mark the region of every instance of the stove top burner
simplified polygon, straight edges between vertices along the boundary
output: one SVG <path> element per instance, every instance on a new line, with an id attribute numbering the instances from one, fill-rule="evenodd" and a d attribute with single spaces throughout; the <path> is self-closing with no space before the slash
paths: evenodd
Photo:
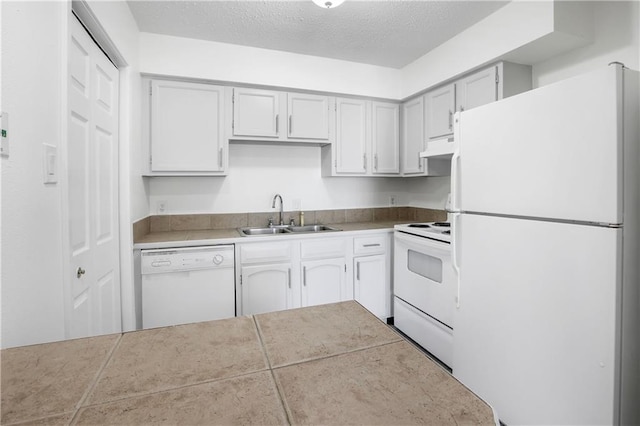
<path id="1" fill-rule="evenodd" d="M 409 224 L 408 227 L 419 228 L 428 228 L 432 227 L 428 224 L 423 224 L 418 223 L 414 224 Z"/>
<path id="2" fill-rule="evenodd" d="M 449 227 L 451 226 L 449 222 L 436 222 L 432 224 L 434 225 L 432 226 L 441 227 Z"/>

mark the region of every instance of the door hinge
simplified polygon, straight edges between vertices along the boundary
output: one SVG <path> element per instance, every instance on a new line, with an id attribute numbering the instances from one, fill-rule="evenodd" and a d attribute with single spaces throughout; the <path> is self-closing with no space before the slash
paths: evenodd
<path id="1" fill-rule="evenodd" d="M 344 271 L 347 272 L 347 266 L 345 262 L 344 267 Z"/>
<path id="2" fill-rule="evenodd" d="M 240 284 L 241 286 L 243 282 L 242 275 L 240 275 Z"/>
<path id="3" fill-rule="evenodd" d="M 497 85 L 499 82 L 499 74 L 498 69 L 496 66 L 495 73 L 495 81 Z"/>
<path id="4" fill-rule="evenodd" d="M 151 83 L 150 82 L 149 90 L 149 94 L 151 97 L 152 93 L 153 87 Z"/>
<path id="5" fill-rule="evenodd" d="M 232 96 L 232 103 L 236 102 L 235 101 L 235 93 L 233 93 Z"/>
<path id="6" fill-rule="evenodd" d="M 151 166 L 152 164 L 152 156 L 150 156 L 149 163 Z"/>

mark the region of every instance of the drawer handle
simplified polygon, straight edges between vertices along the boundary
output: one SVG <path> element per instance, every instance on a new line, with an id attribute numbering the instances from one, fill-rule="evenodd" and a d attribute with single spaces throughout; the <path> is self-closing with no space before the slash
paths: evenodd
<path id="1" fill-rule="evenodd" d="M 378 247 L 382 244 L 378 243 L 374 243 L 376 244 L 364 244 L 363 247 Z"/>
<path id="2" fill-rule="evenodd" d="M 303 269 L 303 285 L 305 286 L 307 285 L 306 278 L 306 266 L 304 266 Z"/>

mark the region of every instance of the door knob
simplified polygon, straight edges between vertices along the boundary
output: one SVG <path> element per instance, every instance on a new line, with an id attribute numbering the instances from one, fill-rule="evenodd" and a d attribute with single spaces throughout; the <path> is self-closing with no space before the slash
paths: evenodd
<path id="1" fill-rule="evenodd" d="M 86 272 L 85 270 L 80 267 L 78 267 L 77 272 L 77 278 L 81 278 Z"/>

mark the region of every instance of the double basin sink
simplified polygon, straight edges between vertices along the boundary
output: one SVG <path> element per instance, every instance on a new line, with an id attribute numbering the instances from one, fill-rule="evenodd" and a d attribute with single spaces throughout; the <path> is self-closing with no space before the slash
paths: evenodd
<path id="1" fill-rule="evenodd" d="M 324 225 L 307 225 L 305 226 L 275 226 L 263 228 L 253 228 L 249 227 L 243 228 L 238 228 L 238 230 L 242 236 L 253 236 L 276 235 L 286 234 L 307 233 L 332 232 L 342 230 Z"/>

